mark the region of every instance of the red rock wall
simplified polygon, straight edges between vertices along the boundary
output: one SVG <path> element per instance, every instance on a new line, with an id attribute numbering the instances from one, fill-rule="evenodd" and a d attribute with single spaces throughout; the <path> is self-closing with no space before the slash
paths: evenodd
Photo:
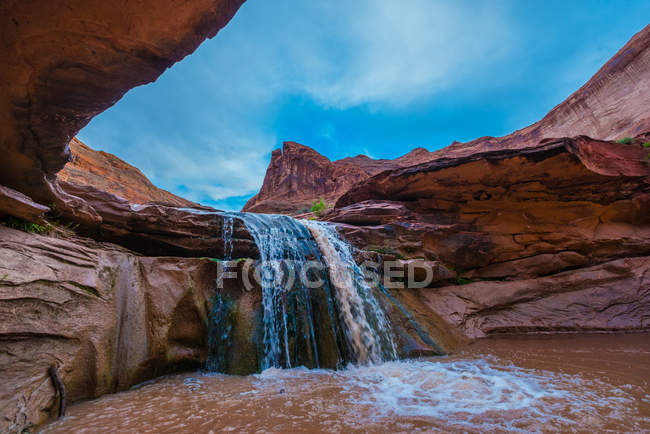
<path id="1" fill-rule="evenodd" d="M 93 150 L 74 137 L 70 144 L 71 159 L 57 175 L 58 180 L 79 185 L 89 185 L 123 198 L 132 203 L 139 204 L 150 202 L 157 202 L 186 207 L 196 206 L 197 204 L 177 196 L 169 192 L 156 187 L 141 171 L 112 154 Z"/>
<path id="2" fill-rule="evenodd" d="M 66 240 L 26 233 L 0 226 L 0 374 L 3 384 L 0 388 L 0 432 L 16 432 L 42 422 L 58 410 L 56 394 L 48 374 L 50 365 L 57 365 L 66 389 L 68 403 L 125 389 L 137 383 L 185 366 L 199 367 L 207 355 L 207 314 L 217 275 L 216 265 L 206 259 L 141 257 L 118 247 L 82 239 Z"/>
<path id="3" fill-rule="evenodd" d="M 375 160 L 363 155 L 332 161 L 309 147 L 293 142 L 284 142 L 282 149 L 274 150 L 261 188 L 258 194 L 249 200 L 242 211 L 250 212 L 295 214 L 308 211 L 314 201 L 321 199 L 331 205 L 353 185 L 385 170 L 397 168 L 428 161 L 429 152 L 421 148 L 416 149 L 394 160 Z"/>
<path id="4" fill-rule="evenodd" d="M 233 16 L 244 0 L 194 0 L 190 2 L 167 0 L 147 0 L 131 2 L 115 2 L 99 0 L 64 0 L 55 2 L 48 0 L 8 0 L 0 3 L 0 130 L 0 183 L 20 191 L 43 203 L 52 202 L 52 194 L 42 178 L 59 172 L 69 159 L 68 143 L 91 118 L 114 104 L 131 88 L 153 81 L 170 66 L 194 51 L 203 40 L 214 36 Z"/>

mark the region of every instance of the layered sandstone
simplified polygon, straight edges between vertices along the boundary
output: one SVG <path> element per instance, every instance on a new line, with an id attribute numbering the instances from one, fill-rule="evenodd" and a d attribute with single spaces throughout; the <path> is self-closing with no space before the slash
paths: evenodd
<path id="1" fill-rule="evenodd" d="M 74 200 L 82 200 L 95 214 L 100 223 L 82 223 L 77 229 L 78 233 L 103 241 L 115 243 L 145 255 L 169 255 L 189 257 L 224 257 L 223 227 L 224 218 L 220 211 L 209 207 L 177 207 L 162 203 L 133 204 L 124 199 L 89 185 L 70 184 L 62 181 L 57 184 L 60 189 L 60 197 L 66 195 Z M 233 228 L 233 254 L 237 257 L 257 257 L 259 252 L 250 234 L 243 223 L 237 220 Z"/>
<path id="2" fill-rule="evenodd" d="M 57 175 L 59 180 L 78 185 L 89 185 L 123 198 L 134 204 L 141 204 L 149 202 L 160 202 L 177 206 L 188 207 L 196 206 L 197 204 L 156 187 L 139 169 L 125 162 L 112 154 L 100 151 L 95 151 L 76 138 L 73 138 L 69 145 L 70 147 L 71 159 Z"/>
<path id="3" fill-rule="evenodd" d="M 17 432 L 42 422 L 58 410 L 58 400 L 47 369 L 56 366 L 65 385 L 68 402 L 126 389 L 137 383 L 179 368 L 198 367 L 204 362 L 207 352 L 207 317 L 217 275 L 216 265 L 208 260 L 165 257 L 141 257 L 117 246 L 80 239 L 66 240 L 21 232 L 0 226 L 0 331 L 0 376 L 4 385 L 0 389 L 0 431 Z"/>
<path id="4" fill-rule="evenodd" d="M 437 261 L 458 274 L 456 285 L 436 284 L 440 288 L 421 291 L 427 304 L 451 325 L 458 326 L 470 337 L 480 337 L 492 333 L 514 332 L 643 330 L 650 326 L 650 281 L 645 270 L 650 262 L 650 167 L 647 160 L 647 150 L 635 142 L 629 145 L 580 137 L 545 141 L 537 147 L 480 153 L 464 157 L 439 159 L 416 166 L 384 172 L 357 185 L 340 198 L 335 209 L 324 218 L 340 223 L 340 230 L 359 248 L 376 250 L 393 255 Z"/>
<path id="5" fill-rule="evenodd" d="M 606 140 L 614 140 L 629 136 L 633 137 L 650 130 L 650 25 L 635 36 L 620 50 L 583 86 L 563 102 L 554 108 L 541 121 L 503 137 L 482 137 L 466 143 L 455 142 L 449 146 L 434 152 L 419 148 L 395 160 L 374 160 L 361 156 L 331 162 L 325 157 L 308 148 L 302 147 L 297 151 L 294 144 L 285 145 L 282 151 L 274 151 L 262 188 L 244 207 L 243 211 L 293 213 L 299 209 L 304 208 L 320 197 L 330 201 L 335 200 L 356 183 L 366 178 L 363 172 L 371 176 L 383 171 L 422 163 L 436 159 L 468 156 L 490 151 L 535 147 L 545 138 L 583 135 Z M 336 169 L 337 164 L 348 163 L 344 169 Z"/>
<path id="6" fill-rule="evenodd" d="M 422 148 L 418 148 L 394 160 L 375 160 L 363 155 L 332 161 L 309 147 L 293 142 L 284 142 L 282 149 L 277 149 L 272 152 L 271 161 L 267 170 L 263 184 L 258 194 L 251 198 L 244 207 L 242 211 L 251 212 L 297 214 L 308 211 L 314 201 L 322 199 L 327 203 L 332 204 L 353 185 L 385 170 L 408 166 L 425 161 L 430 153 Z"/>
<path id="7" fill-rule="evenodd" d="M 170 0 L 149 0 L 116 4 L 98 0 L 30 1 L 10 0 L 0 3 L 0 56 L 3 60 L 0 72 L 0 184 L 16 189 L 41 203 L 53 203 L 55 194 L 44 179 L 55 174 L 69 161 L 70 153 L 68 143 L 92 118 L 114 104 L 131 88 L 152 82 L 169 67 L 194 51 L 203 40 L 214 36 L 233 16 L 244 0 L 199 0 L 181 3 Z M 78 213 L 83 214 L 88 210 L 79 203 Z"/>

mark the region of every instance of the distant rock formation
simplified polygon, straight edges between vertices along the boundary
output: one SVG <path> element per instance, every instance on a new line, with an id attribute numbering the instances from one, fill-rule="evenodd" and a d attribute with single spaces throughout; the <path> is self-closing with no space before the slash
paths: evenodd
<path id="1" fill-rule="evenodd" d="M 570 137 L 580 135 L 606 140 L 613 140 L 628 136 L 633 137 L 650 130 L 650 24 L 636 35 L 583 86 L 563 102 L 554 108 L 541 121 L 503 137 L 483 137 L 464 143 L 455 141 L 449 146 L 434 152 L 418 148 L 395 160 L 374 160 L 361 156 L 331 162 L 325 157 L 305 146 L 286 141 L 282 151 L 274 151 L 262 188 L 246 205 L 242 211 L 260 212 L 293 213 L 321 197 L 328 201 L 336 200 L 354 184 L 380 172 L 422 163 L 437 159 L 462 157 L 485 152 L 509 149 L 523 149 L 537 146 L 544 138 Z"/>
<path id="2" fill-rule="evenodd" d="M 306 212 L 314 201 L 322 198 L 325 202 L 332 204 L 353 185 L 385 170 L 409 166 L 430 160 L 430 152 L 422 148 L 417 148 L 403 156 L 393 160 L 376 160 L 363 155 L 332 161 L 307 146 L 288 141 L 283 143 L 283 147 L 273 151 L 270 163 L 260 192 L 247 202 L 242 211 L 248 212 L 293 214 Z"/>
<path id="3" fill-rule="evenodd" d="M 139 204 L 150 202 L 161 202 L 179 206 L 193 207 L 198 204 L 177 196 L 152 184 L 150 180 L 137 168 L 125 162 L 112 154 L 101 151 L 95 151 L 74 137 L 70 143 L 71 159 L 57 175 L 59 180 L 78 185 L 89 185 L 123 198 L 132 203 Z"/>

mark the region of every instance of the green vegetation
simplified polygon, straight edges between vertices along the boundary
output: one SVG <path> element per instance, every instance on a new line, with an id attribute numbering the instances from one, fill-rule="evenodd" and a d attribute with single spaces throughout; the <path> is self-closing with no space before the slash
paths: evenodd
<path id="1" fill-rule="evenodd" d="M 19 230 L 30 233 L 45 234 L 50 232 L 55 228 L 50 224 L 45 225 L 47 226 L 43 226 L 26 221 L 12 216 L 10 216 L 5 220 L 4 225 L 10 228 Z"/>
<path id="2" fill-rule="evenodd" d="M 378 253 L 382 255 L 390 255 L 402 260 L 406 259 L 403 255 L 396 251 L 386 247 L 382 247 L 372 246 L 367 249 L 368 251 L 372 251 Z"/>
<path id="3" fill-rule="evenodd" d="M 316 215 L 320 216 L 322 211 L 326 209 L 328 207 L 324 200 L 321 197 L 319 201 L 314 201 L 313 205 L 312 203 L 311 212 L 316 214 Z"/>
<path id="4" fill-rule="evenodd" d="M 646 142 L 641 145 L 644 148 L 650 148 L 650 142 Z"/>
<path id="5" fill-rule="evenodd" d="M 475 280 L 462 277 L 460 277 L 460 276 L 456 278 L 455 283 L 457 285 L 464 285 L 469 284 L 475 282 L 473 281 Z"/>
<path id="6" fill-rule="evenodd" d="M 617 141 L 617 143 L 624 144 L 630 144 L 633 142 L 633 138 L 631 137 L 623 137 Z"/>

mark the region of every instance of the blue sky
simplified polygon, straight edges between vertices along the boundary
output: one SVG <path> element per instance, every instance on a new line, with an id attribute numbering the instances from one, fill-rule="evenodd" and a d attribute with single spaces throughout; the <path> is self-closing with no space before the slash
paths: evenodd
<path id="1" fill-rule="evenodd" d="M 196 52 L 164 73 L 155 83 L 130 90 L 117 104 L 92 120 L 79 134 L 80 139 L 93 148 L 110 152 L 141 169 L 156 185 L 183 197 L 222 209 L 237 210 L 260 188 L 272 151 L 287 139 L 303 143 L 334 160 L 363 153 L 374 158 L 395 158 L 420 145 L 432 151 L 448 145 L 454 140 L 465 141 L 486 135 L 501 136 L 534 122 L 587 81 L 631 36 L 648 24 L 650 2 L 646 0 L 592 1 L 517 0 L 451 1 L 417 0 L 248 0 L 229 24 L 216 37 L 203 43 Z"/>

